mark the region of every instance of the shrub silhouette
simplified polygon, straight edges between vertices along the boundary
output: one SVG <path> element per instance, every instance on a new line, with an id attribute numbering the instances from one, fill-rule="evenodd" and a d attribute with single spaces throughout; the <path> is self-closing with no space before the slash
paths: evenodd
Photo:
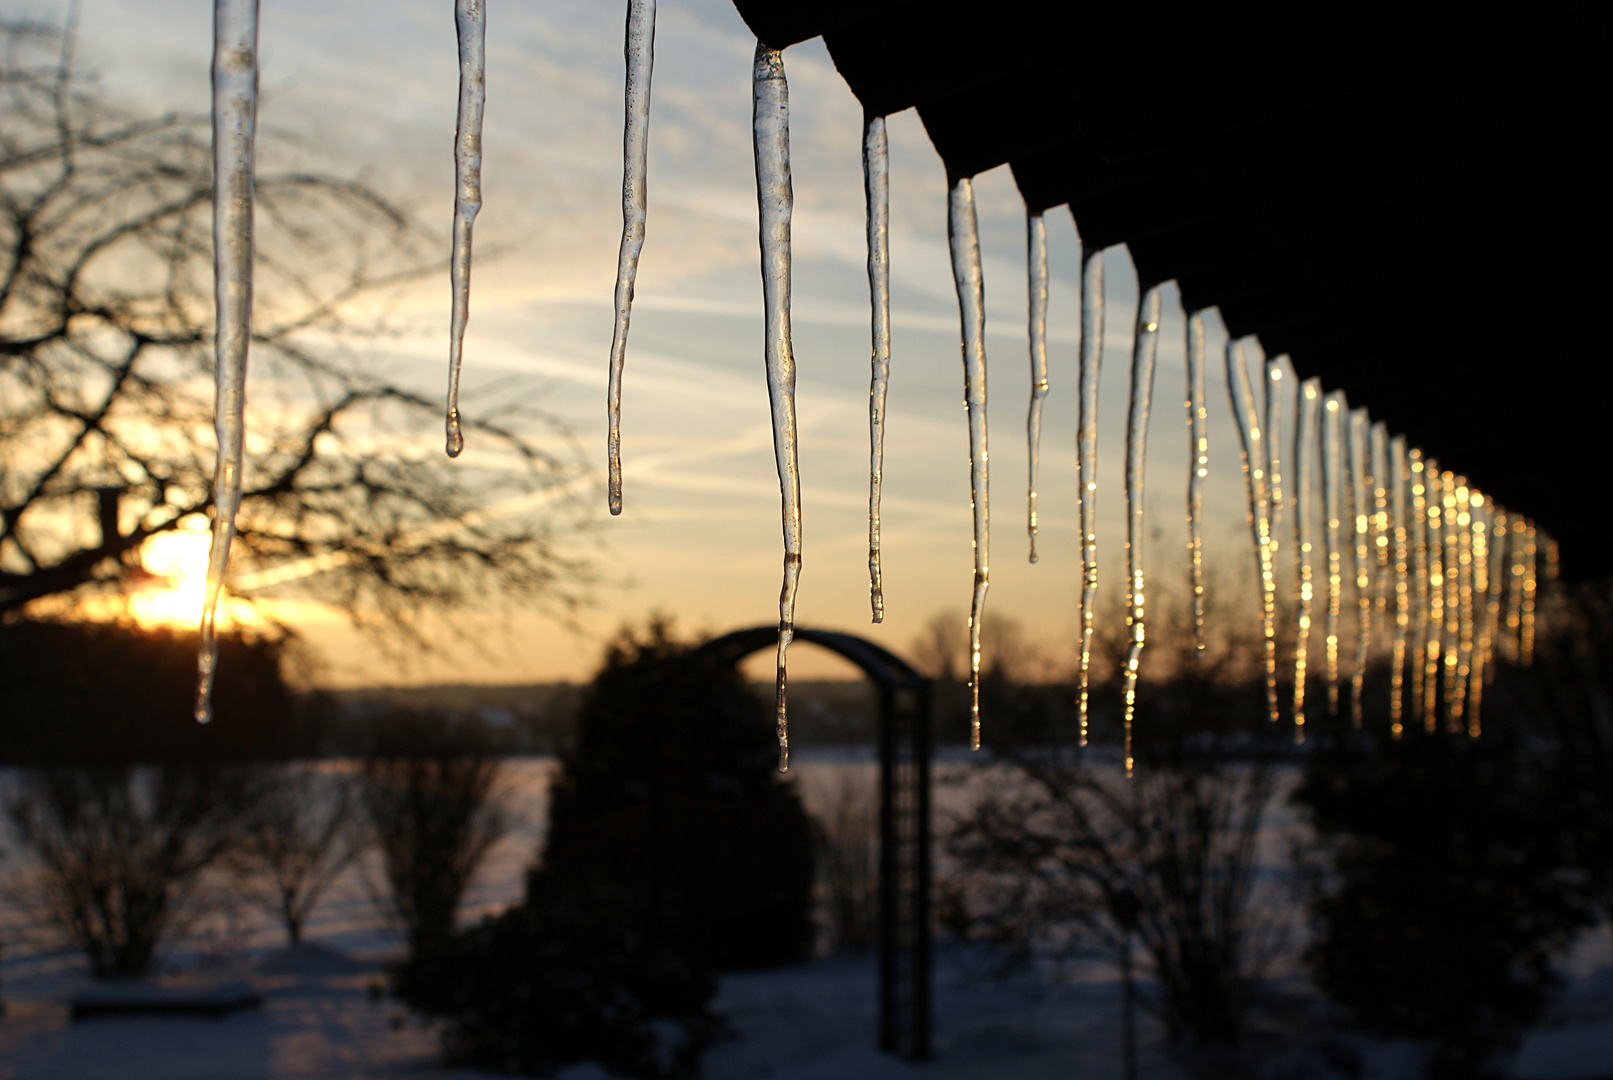
<path id="1" fill-rule="evenodd" d="M 618 887 L 579 887 L 556 890 L 541 876 L 531 881 L 525 903 L 458 935 L 443 948 L 410 961 L 396 973 L 395 988 L 402 999 L 423 1012 L 448 1017 L 442 1041 L 449 1064 L 542 1075 L 589 1057 L 616 1073 L 652 1078 L 693 1077 L 701 1053 L 714 1035 L 715 1024 L 706 1007 L 716 988 L 712 973 L 670 943 L 676 939 L 667 907 Z"/>
<path id="2" fill-rule="evenodd" d="M 812 838 L 809 821 L 793 787 L 777 775 L 770 715 L 732 671 L 701 670 L 664 620 L 653 620 L 642 636 L 626 630 L 607 649 L 606 662 L 585 697 L 575 746 L 554 789 L 545 859 L 529 874 L 525 903 L 413 958 L 396 973 L 396 992 L 413 1007 L 445 1018 L 444 1050 L 451 1062 L 534 1074 L 590 1057 L 618 1072 L 651 1078 L 692 1076 L 717 1024 L 708 1010 L 717 971 L 803 959 L 811 945 Z"/>
<path id="3" fill-rule="evenodd" d="M 625 629 L 607 649 L 606 662 L 587 693 L 579 716 L 576 749 L 563 759 L 563 771 L 552 796 L 549 833 L 539 876 L 565 882 L 618 886 L 663 901 L 672 912 L 685 946 L 719 970 L 762 967 L 804 959 L 812 946 L 811 902 L 813 859 L 811 825 L 794 787 L 778 775 L 771 711 L 748 690 L 735 670 L 711 671 L 686 662 L 691 646 L 675 639 L 667 621 L 653 619 L 642 636 Z"/>
<path id="4" fill-rule="evenodd" d="M 1595 923 L 1598 898 L 1591 877 L 1574 871 L 1573 844 L 1577 800 L 1561 797 L 1554 766 L 1521 740 L 1487 733 L 1483 739 L 1414 733 L 1401 742 L 1354 746 L 1312 756 L 1296 799 L 1310 808 L 1328 867 L 1318 878 L 1311 905 L 1317 938 L 1308 955 L 1320 985 L 1364 1026 L 1384 1034 L 1438 1039 L 1435 1075 L 1476 1076 L 1488 1055 L 1513 1043 L 1524 1025 L 1539 1015 L 1556 980 L 1550 961 L 1581 930 Z"/>

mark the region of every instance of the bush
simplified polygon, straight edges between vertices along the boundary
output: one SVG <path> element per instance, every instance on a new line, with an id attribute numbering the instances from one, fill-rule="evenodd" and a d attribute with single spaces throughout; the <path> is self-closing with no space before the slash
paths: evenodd
<path id="1" fill-rule="evenodd" d="M 572 1062 L 591 1058 L 615 1072 L 648 1078 L 694 1077 L 700 1056 L 716 1030 L 707 1005 L 715 990 L 713 974 L 671 943 L 677 939 L 668 909 L 622 888 L 598 887 L 565 892 L 551 890 L 545 877 L 532 879 L 525 903 L 456 936 L 446 947 L 412 960 L 396 973 L 398 995 L 417 1010 L 450 1018 L 442 1037 L 449 1064 L 532 1074 L 545 1074 Z"/>
<path id="2" fill-rule="evenodd" d="M 386 885 L 380 892 L 385 910 L 405 931 L 413 957 L 443 946 L 453 935 L 459 904 L 469 883 L 493 844 L 504 834 L 506 821 L 494 789 L 502 763 L 490 733 L 480 724 L 437 715 L 399 712 L 376 726 L 376 743 L 363 760 L 358 791 L 380 857 Z"/>
<path id="3" fill-rule="evenodd" d="M 778 775 L 771 710 L 750 692 L 736 671 L 697 670 L 685 661 L 690 647 L 674 638 L 667 623 L 654 620 L 642 638 L 625 630 L 608 649 L 606 662 L 587 693 L 579 718 L 576 750 L 563 758 L 563 770 L 554 790 L 541 876 L 572 886 L 619 888 L 665 905 L 683 939 L 683 949 L 719 970 L 757 968 L 805 959 L 813 943 L 811 907 L 813 860 L 811 826 L 794 787 Z"/>
<path id="4" fill-rule="evenodd" d="M 122 765 L 132 763 L 234 761 L 300 756 L 312 745 L 307 715 L 298 709 L 282 675 L 284 639 L 224 635 L 221 644 L 221 664 L 229 675 L 216 687 L 214 723 L 199 726 L 193 719 L 197 646 L 195 633 L 141 628 L 128 624 L 21 620 L 0 626 L 0 687 L 4 687 L 5 707 L 0 710 L 0 762 L 34 765 Z"/>
<path id="5" fill-rule="evenodd" d="M 1595 879 L 1575 867 L 1576 798 L 1564 798 L 1553 761 L 1519 739 L 1489 734 L 1476 742 L 1463 736 L 1413 734 L 1398 743 L 1362 744 L 1312 756 L 1297 800 L 1310 808 L 1326 864 L 1316 876 L 1311 909 L 1318 937 L 1307 955 L 1321 987 L 1367 1028 L 1384 1034 L 1438 1039 L 1437 1074 L 1455 1076 L 1476 1075 L 1487 1056 L 1514 1043 L 1523 1026 L 1538 1017 L 1556 980 L 1550 961 L 1581 930 L 1596 923 L 1598 898 Z"/>
<path id="6" fill-rule="evenodd" d="M 172 931 L 200 877 L 238 838 L 243 821 L 251 815 L 257 789 L 251 777 L 238 770 L 165 767 L 30 771 L 5 808 L 21 848 L 37 864 L 38 899 L 43 912 L 73 946 L 83 951 L 96 978 L 146 974 L 163 937 Z"/>

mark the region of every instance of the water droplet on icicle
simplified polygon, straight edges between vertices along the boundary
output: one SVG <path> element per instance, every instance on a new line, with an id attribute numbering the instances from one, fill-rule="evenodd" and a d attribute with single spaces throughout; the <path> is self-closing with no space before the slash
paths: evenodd
<path id="1" fill-rule="evenodd" d="M 1368 474 L 1369 420 L 1365 408 L 1356 408 L 1348 416 L 1347 449 L 1350 505 L 1354 542 L 1355 590 L 1357 610 L 1356 648 L 1351 671 L 1351 719 L 1353 727 L 1362 727 L 1364 713 L 1364 680 L 1371 640 L 1372 592 L 1371 518 L 1372 514 L 1371 481 Z"/>
<path id="2" fill-rule="evenodd" d="M 1132 735 L 1137 679 L 1145 638 L 1145 587 L 1143 561 L 1144 517 L 1144 487 L 1147 438 L 1156 360 L 1161 301 L 1159 285 L 1148 289 L 1139 301 L 1133 347 L 1125 467 L 1126 498 L 1128 522 L 1127 535 L 1128 593 L 1127 624 L 1129 632 L 1128 654 L 1123 675 L 1123 718 L 1125 770 L 1129 777 L 1133 770 Z"/>
<path id="3" fill-rule="evenodd" d="M 1082 248 L 1082 320 L 1078 399 L 1077 456 L 1078 502 L 1082 573 L 1082 587 L 1079 614 L 1080 634 L 1077 677 L 1077 703 L 1079 723 L 1079 746 L 1087 746 L 1089 728 L 1089 682 L 1093 620 L 1098 574 L 1096 536 L 1096 487 L 1098 398 L 1103 346 L 1104 301 L 1103 258 L 1101 250 Z"/>
<path id="4" fill-rule="evenodd" d="M 970 749 L 980 749 L 979 687 L 981 622 L 989 583 L 988 564 L 989 528 L 986 365 L 984 287 L 972 184 L 970 178 L 955 178 L 950 185 L 947 224 L 951 262 L 960 311 L 965 403 L 968 415 L 973 536 L 974 576 L 969 626 L 970 644 L 971 714 Z"/>
<path id="5" fill-rule="evenodd" d="M 216 0 L 212 68 L 212 126 L 214 175 L 215 379 L 215 424 L 217 456 L 213 487 L 213 527 L 199 639 L 198 684 L 193 716 L 202 724 L 212 720 L 211 698 L 218 662 L 216 617 L 236 528 L 236 518 L 242 495 L 244 456 L 244 396 L 251 331 L 254 247 L 253 223 L 255 125 L 258 83 L 257 58 L 258 0 Z"/>
<path id="6" fill-rule="evenodd" d="M 1409 629 L 1411 625 L 1411 604 L 1407 512 L 1407 498 L 1411 475 L 1405 438 L 1398 435 L 1390 440 L 1388 447 L 1388 464 L 1392 546 L 1394 607 L 1390 675 L 1390 697 L 1391 731 L 1395 738 L 1401 737 L 1404 729 L 1404 712 L 1405 669 Z"/>
<path id="7" fill-rule="evenodd" d="M 1186 402 L 1190 460 L 1187 500 L 1188 545 L 1195 654 L 1202 657 L 1206 647 L 1204 631 L 1205 597 L 1203 578 L 1202 518 L 1204 488 L 1208 473 L 1208 428 L 1205 395 L 1205 346 L 1202 312 L 1195 312 L 1188 317 L 1186 327 Z"/>
<path id="8" fill-rule="evenodd" d="M 458 404 L 463 341 L 468 321 L 473 224 L 482 203 L 480 177 L 483 115 L 485 100 L 485 8 L 483 0 L 455 0 L 460 74 L 458 110 L 454 150 L 456 174 L 453 231 L 450 268 L 452 295 L 446 435 L 446 453 L 455 458 L 464 450 L 464 436 Z"/>
<path id="9" fill-rule="evenodd" d="M 890 357 L 889 228 L 889 167 L 885 117 L 866 115 L 862 150 L 866 203 L 867 261 L 871 306 L 872 366 L 870 396 L 870 441 L 869 550 L 870 598 L 873 623 L 882 623 L 884 611 L 880 543 L 880 518 L 883 450 Z"/>
<path id="10" fill-rule="evenodd" d="M 1241 342 L 1229 340 L 1225 351 L 1228 388 L 1242 446 L 1242 455 L 1249 506 L 1249 516 L 1257 563 L 1257 584 L 1260 596 L 1267 710 L 1269 721 L 1276 722 L 1280 717 L 1277 689 L 1275 585 L 1270 538 L 1270 498 L 1265 467 L 1268 457 L 1263 445 L 1259 416 Z"/>
<path id="11" fill-rule="evenodd" d="M 1303 382 L 1299 396 L 1299 412 L 1295 433 L 1291 485 L 1294 495 L 1294 513 L 1296 560 L 1296 618 L 1295 622 L 1293 708 L 1296 743 L 1303 743 L 1308 673 L 1308 646 L 1312 625 L 1315 593 L 1312 528 L 1316 513 L 1314 482 L 1314 461 L 1318 447 L 1322 396 L 1319 378 L 1310 378 Z"/>
<path id="12" fill-rule="evenodd" d="M 620 242 L 614 304 L 615 319 L 609 363 L 607 403 L 608 505 L 611 514 L 618 515 L 622 512 L 623 484 L 620 445 L 621 399 L 626 349 L 637 270 L 645 235 L 647 216 L 647 154 L 654 48 L 655 0 L 629 0 L 624 49 L 625 68 L 622 206 L 623 228 Z"/>
<path id="13" fill-rule="evenodd" d="M 1342 602 L 1342 555 L 1345 475 L 1344 471 L 1343 432 L 1348 407 L 1343 391 L 1332 391 L 1325 396 L 1321 424 L 1321 470 L 1323 489 L 1324 550 L 1327 576 L 1327 601 L 1324 618 L 1325 670 L 1330 715 L 1337 715 L 1339 702 L 1340 656 L 1339 622 Z"/>
<path id="14" fill-rule="evenodd" d="M 1027 253 L 1028 331 L 1031 391 L 1027 419 L 1028 469 L 1028 494 L 1027 523 L 1030 563 L 1037 563 L 1037 485 L 1041 423 L 1044 401 L 1049 391 L 1046 346 L 1046 331 L 1048 296 L 1048 263 L 1045 224 L 1042 214 L 1027 211 Z"/>
<path id="15" fill-rule="evenodd" d="M 789 152 L 788 91 L 781 53 L 758 41 L 753 68 L 753 132 L 759 213 L 759 233 L 764 300 L 765 352 L 775 454 L 781 490 L 784 549 L 784 562 L 776 668 L 776 716 L 780 771 L 788 768 L 787 682 L 786 655 L 794 633 L 794 612 L 802 558 L 801 527 L 801 487 L 799 471 L 795 395 L 795 374 L 790 325 L 791 221 L 793 202 Z"/>

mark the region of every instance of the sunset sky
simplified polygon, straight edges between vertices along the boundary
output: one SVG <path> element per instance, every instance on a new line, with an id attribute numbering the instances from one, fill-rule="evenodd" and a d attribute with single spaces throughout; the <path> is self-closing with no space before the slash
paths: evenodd
<path id="1" fill-rule="evenodd" d="M 533 614 L 490 623 L 484 637 L 396 669 L 345 628 L 341 614 L 306 606 L 298 618 L 326 658 L 321 678 L 332 685 L 457 681 L 521 682 L 587 677 L 604 638 L 622 621 L 665 609 L 687 626 L 718 630 L 775 622 L 781 557 L 779 503 L 763 369 L 749 82 L 754 41 L 727 0 L 662 0 L 657 31 L 649 170 L 649 227 L 637 288 L 624 397 L 625 514 L 616 520 L 603 513 L 604 395 L 620 212 L 623 5 L 584 0 L 536 5 L 490 3 L 484 181 L 465 368 L 467 391 L 517 374 L 542 381 L 541 405 L 566 421 L 592 465 L 598 529 L 576 549 L 595 558 L 605 578 L 575 632 Z M 891 117 L 893 352 L 882 520 L 887 622 L 869 626 L 866 557 L 868 331 L 858 105 L 817 40 L 787 50 L 795 195 L 793 308 L 804 487 L 805 556 L 798 624 L 857 631 L 902 652 L 937 611 L 967 612 L 971 573 L 967 451 L 955 300 L 946 252 L 944 171 L 912 110 Z M 288 137 L 321 169 L 363 178 L 446 234 L 451 210 L 457 62 L 450 0 L 336 5 L 265 0 L 262 13 L 262 129 Z M 1025 515 L 1027 365 L 1023 207 L 1006 166 L 976 178 L 987 292 L 992 485 L 991 616 L 1012 616 L 1059 658 L 1068 654 L 1079 572 L 1074 500 L 1078 242 L 1068 213 L 1051 211 L 1051 390 L 1043 431 L 1040 564 L 1026 564 Z M 211 6 L 188 0 L 84 0 L 79 60 L 129 110 L 207 109 Z M 1149 454 L 1150 583 L 1179 592 L 1185 575 L 1183 508 L 1187 469 L 1181 312 L 1167 289 Z M 1136 277 L 1122 248 L 1107 260 L 1108 308 L 1099 483 L 1102 590 L 1110 601 L 1123 589 L 1123 441 Z M 1253 575 L 1236 441 L 1220 371 L 1221 326 L 1211 319 L 1211 459 L 1206 546 L 1222 587 L 1253 608 Z M 437 396 L 446 377 L 447 274 L 409 294 L 395 318 L 411 333 L 378 358 L 402 381 Z M 802 650 L 793 671 L 804 677 L 836 670 Z M 2 8 L 60 18 L 63 5 Z"/>

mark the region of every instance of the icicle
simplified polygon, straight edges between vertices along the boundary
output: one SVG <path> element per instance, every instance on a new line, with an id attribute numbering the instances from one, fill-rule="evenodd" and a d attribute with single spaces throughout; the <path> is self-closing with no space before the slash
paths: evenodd
<path id="1" fill-rule="evenodd" d="M 1443 516 L 1442 521 L 1444 602 L 1444 619 L 1442 669 L 1447 731 L 1453 735 L 1460 730 L 1460 705 L 1456 696 L 1456 682 L 1460 648 L 1460 568 L 1456 499 L 1457 476 L 1449 470 L 1441 474 Z"/>
<path id="2" fill-rule="evenodd" d="M 480 179 L 483 114 L 485 99 L 485 12 L 483 0 L 456 0 L 456 23 L 459 53 L 460 81 L 455 144 L 456 185 L 451 260 L 452 297 L 446 435 L 446 453 L 455 458 L 463 451 L 464 439 L 458 403 L 464 333 L 468 322 L 473 223 L 482 204 Z M 612 372 L 613 386 L 619 378 L 613 356 Z M 612 513 L 619 513 L 619 497 L 612 503 Z"/>
<path id="3" fill-rule="evenodd" d="M 1285 354 L 1268 360 L 1264 364 L 1262 424 L 1263 443 L 1266 453 L 1266 470 L 1269 498 L 1269 544 L 1274 560 L 1281 547 L 1280 528 L 1285 500 L 1281 456 L 1285 420 L 1290 412 L 1295 379 L 1291 363 Z"/>
<path id="4" fill-rule="evenodd" d="M 1473 636 L 1467 698 L 1469 736 L 1476 739 L 1481 733 L 1481 709 L 1483 684 L 1490 638 L 1488 617 L 1490 589 L 1489 584 L 1489 557 L 1490 509 L 1483 494 L 1473 490 L 1470 498 L 1472 515 L 1471 530 L 1472 603 Z"/>
<path id="5" fill-rule="evenodd" d="M 1303 383 L 1299 397 L 1299 414 L 1296 429 L 1291 486 L 1295 494 L 1294 523 L 1297 572 L 1293 704 L 1296 743 L 1304 743 L 1306 685 L 1308 676 L 1308 644 L 1311 630 L 1314 599 L 1312 526 L 1315 513 L 1313 458 L 1317 449 L 1322 395 L 1318 378 L 1310 378 Z"/>
<path id="6" fill-rule="evenodd" d="M 786 698 L 786 652 L 793 638 L 794 609 L 801 566 L 801 486 L 799 473 L 795 397 L 795 371 L 790 328 L 791 218 L 793 203 L 789 153 L 788 92 L 781 52 L 758 41 L 753 68 L 753 126 L 765 319 L 765 351 L 776 463 L 780 482 L 785 551 L 776 668 L 776 718 L 781 772 L 788 768 L 788 736 Z"/>
<path id="7" fill-rule="evenodd" d="M 1371 539 L 1377 562 L 1377 571 L 1373 588 L 1374 607 L 1380 617 L 1387 613 L 1392 569 L 1391 527 L 1389 517 L 1389 471 L 1387 426 L 1380 420 L 1372 424 L 1370 431 L 1370 458 L 1373 507 L 1371 523 Z"/>
<path id="8" fill-rule="evenodd" d="M 1450 699 L 1452 720 L 1465 716 L 1468 683 L 1471 672 L 1474 632 L 1474 554 L 1472 548 L 1472 492 L 1465 477 L 1458 476 L 1455 480 L 1455 523 L 1457 546 L 1458 648 L 1454 682 Z"/>
<path id="9" fill-rule="evenodd" d="M 1146 445 L 1152 398 L 1161 302 L 1159 285 L 1147 290 L 1139 302 L 1133 348 L 1125 472 L 1128 523 L 1127 536 L 1129 650 L 1123 677 L 1124 726 L 1124 756 L 1127 776 L 1133 771 L 1132 738 L 1136 685 L 1141 655 L 1145 642 L 1145 588 L 1143 562 L 1144 516 L 1144 492 Z"/>
<path id="10" fill-rule="evenodd" d="M 1196 655 L 1202 657 L 1206 647 L 1204 632 L 1205 598 L 1204 590 L 1201 525 L 1204 487 L 1208 470 L 1207 411 L 1205 397 L 1205 346 L 1202 312 L 1194 312 L 1187 321 L 1186 362 L 1186 402 L 1190 457 L 1187 506 L 1188 545 L 1194 636 Z"/>
<path id="11" fill-rule="evenodd" d="M 257 93 L 258 0 L 216 0 L 212 73 L 212 104 L 214 187 L 215 354 L 217 459 L 213 487 L 214 518 L 199 641 L 197 693 L 193 715 L 200 724 L 211 721 L 211 695 L 217 668 L 216 614 L 223 587 L 241 499 L 244 458 L 244 395 L 251 330 L 254 247 L 253 229 L 255 128 Z"/>
<path id="12" fill-rule="evenodd" d="M 1324 548 L 1327 567 L 1327 605 L 1325 617 L 1326 673 L 1330 714 L 1337 715 L 1339 692 L 1339 622 L 1342 598 L 1342 577 L 1341 556 L 1344 494 L 1343 447 L 1343 428 L 1348 406 L 1343 391 L 1332 391 L 1325 396 L 1322 420 L 1322 454 L 1321 458 L 1323 491 Z"/>
<path id="13" fill-rule="evenodd" d="M 1279 720 L 1277 685 L 1275 622 L 1275 583 L 1272 563 L 1269 490 L 1265 473 L 1266 452 L 1263 446 L 1255 399 L 1241 343 L 1229 340 L 1225 349 L 1228 389 L 1242 444 L 1244 471 L 1250 508 L 1249 517 L 1255 548 L 1261 604 L 1267 710 L 1270 722 Z"/>
<path id="14" fill-rule="evenodd" d="M 1425 728 L 1430 734 L 1436 730 L 1438 718 L 1439 682 L 1445 617 L 1445 580 L 1446 572 L 1443 537 L 1443 475 L 1434 458 L 1425 462 L 1426 518 L 1429 604 L 1424 667 L 1423 699 Z"/>
<path id="15" fill-rule="evenodd" d="M 1525 666 L 1532 665 L 1534 656 L 1537 588 L 1537 572 L 1538 554 L 1537 529 L 1533 522 L 1527 522 L 1524 530 L 1522 590 L 1522 598 L 1520 618 L 1520 663 Z"/>
<path id="16" fill-rule="evenodd" d="M 1390 696 L 1392 735 L 1398 739 L 1403 731 L 1404 709 L 1404 681 L 1408 632 L 1410 625 L 1410 597 L 1408 560 L 1407 489 L 1411 479 L 1405 438 L 1397 435 L 1390 441 L 1388 446 L 1393 572 L 1394 617 L 1390 675 L 1391 681 Z"/>
<path id="17" fill-rule="evenodd" d="M 1489 586 L 1486 600 L 1485 670 L 1484 681 L 1487 685 L 1493 678 L 1500 655 L 1502 616 L 1509 582 L 1508 543 L 1510 524 L 1509 514 L 1502 508 L 1492 503 L 1491 531 L 1488 541 L 1489 560 L 1488 577 Z"/>
<path id="18" fill-rule="evenodd" d="M 1363 690 L 1371 633 L 1372 598 L 1371 593 L 1370 547 L 1371 487 L 1367 473 L 1368 421 L 1366 410 L 1358 407 L 1350 412 L 1347 446 L 1350 478 L 1349 489 L 1353 520 L 1355 565 L 1355 592 L 1357 603 L 1357 642 L 1351 677 L 1351 718 L 1353 726 L 1359 728 L 1363 721 Z"/>
<path id="19" fill-rule="evenodd" d="M 1087 746 L 1089 726 L 1089 678 L 1094 609 L 1098 574 L 1096 536 L 1096 484 L 1098 395 L 1103 343 L 1104 298 L 1103 259 L 1101 250 L 1082 248 L 1082 319 L 1077 441 L 1078 509 L 1081 545 L 1082 587 L 1079 615 L 1080 633 L 1077 679 L 1077 700 L 1079 723 L 1079 746 Z"/>
<path id="20" fill-rule="evenodd" d="M 1412 703 L 1417 713 L 1426 718 L 1424 699 L 1425 661 L 1429 634 L 1430 570 L 1427 537 L 1427 500 L 1426 469 L 1421 449 L 1412 448 L 1407 451 L 1412 502 L 1407 525 L 1411 548 L 1413 586 L 1410 666 L 1412 679 Z"/>
<path id="21" fill-rule="evenodd" d="M 1522 618 L 1524 586 L 1525 535 L 1528 523 L 1522 517 L 1511 516 L 1511 535 L 1508 546 L 1510 559 L 1506 622 L 1512 662 L 1519 664 L 1523 663 L 1522 640 Z"/>
<path id="22" fill-rule="evenodd" d="M 970 618 L 971 749 L 980 749 L 979 687 L 981 622 L 988 588 L 989 499 L 988 490 L 987 404 L 984 288 L 972 183 L 969 178 L 957 178 L 951 182 L 948 206 L 948 235 L 953 273 L 959 304 L 962 335 L 961 348 L 964 372 L 964 396 L 968 415 L 973 526 L 974 579 Z"/>
<path id="23" fill-rule="evenodd" d="M 888 151 L 885 117 L 866 114 L 863 141 L 863 166 L 865 183 L 868 273 L 871 303 L 872 369 L 870 393 L 870 439 L 869 550 L 870 598 L 873 623 L 882 623 L 884 611 L 880 545 L 880 521 L 883 448 L 890 355 L 889 227 L 889 184 Z"/>
<path id="24" fill-rule="evenodd" d="M 625 69 L 622 203 L 623 227 L 619 250 L 615 297 L 615 320 L 609 364 L 608 401 L 608 506 L 614 516 L 622 512 L 623 482 L 620 446 L 621 399 L 626 350 L 637 269 L 645 235 L 647 215 L 647 154 L 654 48 L 655 0 L 629 0 L 624 48 Z M 479 155 L 481 103 L 479 73 L 477 79 L 476 136 Z M 467 223 L 465 245 L 467 275 L 469 262 L 469 227 Z M 453 386 L 457 388 L 457 337 Z M 478 71 L 481 46 L 479 31 L 477 39 Z M 474 6 L 480 8 L 480 0 L 473 0 Z"/>
<path id="25" fill-rule="evenodd" d="M 1037 510 L 1037 482 L 1041 421 L 1044 401 L 1049 391 L 1046 350 L 1046 318 L 1048 299 L 1048 264 L 1045 225 L 1042 213 L 1032 213 L 1027 210 L 1028 331 L 1031 391 L 1027 420 L 1028 466 L 1028 514 L 1029 562 L 1038 562 L 1036 542 L 1038 529 Z"/>

